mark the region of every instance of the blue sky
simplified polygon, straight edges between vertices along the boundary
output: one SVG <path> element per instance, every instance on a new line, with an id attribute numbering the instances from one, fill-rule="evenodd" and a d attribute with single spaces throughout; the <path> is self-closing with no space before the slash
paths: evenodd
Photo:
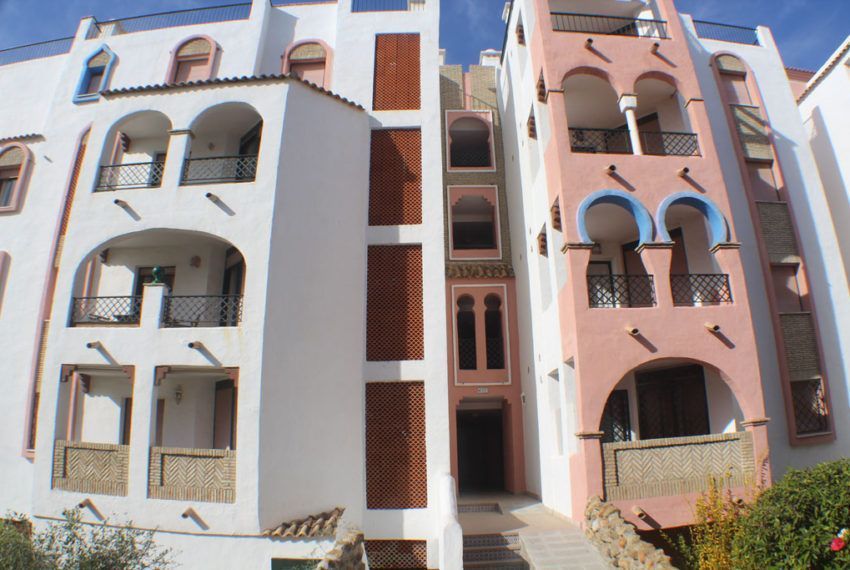
<path id="1" fill-rule="evenodd" d="M 850 31 L 850 0 L 675 0 L 677 7 L 699 19 L 742 25 L 764 24 L 772 28 L 786 65 L 816 70 L 840 44 Z M 102 20 L 165 11 L 225 4 L 236 0 L 70 0 L 0 0 L 0 48 L 8 47 L 72 35 L 81 16 L 93 15 Z M 499 50 L 505 33 L 501 17 L 504 0 L 442 0 L 441 46 L 446 48 L 448 63 L 476 63 L 480 50 L 491 47 Z"/>

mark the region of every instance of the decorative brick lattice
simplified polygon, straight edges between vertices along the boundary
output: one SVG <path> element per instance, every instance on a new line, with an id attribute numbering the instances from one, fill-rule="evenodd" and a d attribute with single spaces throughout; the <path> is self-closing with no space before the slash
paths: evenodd
<path id="1" fill-rule="evenodd" d="M 149 498 L 176 500 L 191 500 L 208 502 L 231 503 L 235 501 L 236 467 L 236 452 L 231 450 L 208 449 L 152 448 L 150 454 L 149 479 Z"/>
<path id="2" fill-rule="evenodd" d="M 427 468 L 424 382 L 383 382 L 366 384 L 366 447 L 367 509 L 408 509 L 427 508 Z"/>
<path id="3" fill-rule="evenodd" d="M 388 246 L 369 246 L 368 251 L 367 310 L 367 361 L 420 360 L 424 359 L 424 332 L 422 266 L 422 253 L 420 245 L 408 245 Z"/>
<path id="4" fill-rule="evenodd" d="M 126 496 L 129 458 L 129 447 L 120 445 L 66 441 L 57 440 L 54 445 L 53 488 L 84 493 Z"/>
<path id="5" fill-rule="evenodd" d="M 786 202 L 768 202 L 760 201 L 756 203 L 758 211 L 763 240 L 767 249 L 770 263 L 798 263 L 800 259 L 790 212 Z"/>
<path id="6" fill-rule="evenodd" d="M 376 130 L 372 132 L 371 147 L 369 224 L 374 226 L 391 225 L 413 225 L 422 223 L 422 175 L 421 130 Z"/>
<path id="7" fill-rule="evenodd" d="M 806 435 L 829 432 L 829 424 L 828 413 L 821 379 L 814 379 L 791 382 L 792 399 L 795 419 L 795 426 L 797 435 Z"/>
<path id="8" fill-rule="evenodd" d="M 741 486 L 751 481 L 755 471 L 752 440 L 749 431 L 736 433 L 674 438 L 667 438 L 603 444 L 603 454 L 606 500 L 634 499 L 658 496 L 669 496 L 705 491 L 710 477 L 728 477 L 731 486 Z"/>
<path id="9" fill-rule="evenodd" d="M 815 326 L 810 313 L 786 313 L 780 315 L 780 320 L 787 363 L 792 380 L 809 379 L 820 376 L 821 371 Z"/>
<path id="10" fill-rule="evenodd" d="M 366 551 L 370 568 L 385 570 L 389 569 L 406 570 L 427 570 L 427 546 L 425 541 L 403 540 L 367 540 L 365 543 Z"/>
<path id="11" fill-rule="evenodd" d="M 373 109 L 377 111 L 384 110 L 420 110 L 420 34 L 383 34 L 376 37 L 374 89 Z"/>
<path id="12" fill-rule="evenodd" d="M 762 116 L 760 108 L 747 105 L 731 105 L 731 110 L 745 158 L 757 160 L 773 160 L 772 146 L 766 130 L 766 122 Z"/>

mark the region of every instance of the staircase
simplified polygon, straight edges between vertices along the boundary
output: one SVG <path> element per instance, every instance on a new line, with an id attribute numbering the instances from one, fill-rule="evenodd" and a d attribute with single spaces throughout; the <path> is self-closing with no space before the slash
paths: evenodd
<path id="1" fill-rule="evenodd" d="M 521 544 L 518 534 L 514 532 L 498 534 L 463 535 L 463 558 L 465 570 L 473 569 L 528 570 L 529 566 L 521 554 Z"/>

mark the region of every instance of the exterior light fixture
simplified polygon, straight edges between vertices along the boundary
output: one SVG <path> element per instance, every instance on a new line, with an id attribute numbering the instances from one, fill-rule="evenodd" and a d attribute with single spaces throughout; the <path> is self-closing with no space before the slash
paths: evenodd
<path id="1" fill-rule="evenodd" d="M 174 395 L 175 401 L 177 405 L 180 405 L 184 395 L 184 391 L 182 385 L 178 385 L 175 389 Z"/>

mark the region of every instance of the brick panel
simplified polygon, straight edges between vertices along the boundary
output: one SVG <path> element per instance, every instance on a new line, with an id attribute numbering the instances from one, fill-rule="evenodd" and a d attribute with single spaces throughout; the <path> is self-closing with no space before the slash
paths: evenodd
<path id="1" fill-rule="evenodd" d="M 373 110 L 420 110 L 420 34 L 385 34 L 376 36 L 374 87 Z"/>
<path id="2" fill-rule="evenodd" d="M 759 160 L 773 160 L 772 146 L 766 130 L 767 123 L 762 116 L 760 108 L 746 105 L 732 105 L 731 107 L 741 145 L 746 159 Z"/>
<path id="3" fill-rule="evenodd" d="M 367 361 L 423 360 L 424 356 L 424 335 L 422 259 L 421 245 L 387 245 L 383 246 L 369 246 L 368 251 L 367 305 Z"/>
<path id="4" fill-rule="evenodd" d="M 427 570 L 427 554 L 426 541 L 406 540 L 365 540 L 365 547 L 370 568 L 384 570 L 390 569 L 407 570 Z"/>
<path id="5" fill-rule="evenodd" d="M 366 384 L 366 449 L 367 509 L 410 509 L 427 508 L 427 468 L 424 382 L 383 382 Z"/>
<path id="6" fill-rule="evenodd" d="M 369 224 L 374 226 L 393 225 L 409 225 L 422 223 L 422 179 L 421 130 L 376 130 L 372 132 L 371 147 Z"/>
<path id="7" fill-rule="evenodd" d="M 789 372 L 792 380 L 809 379 L 820 375 L 819 351 L 814 323 L 810 313 L 788 313 L 780 315 L 780 320 L 784 345 Z"/>
<path id="8" fill-rule="evenodd" d="M 769 262 L 774 263 L 796 263 L 800 261 L 791 215 L 787 204 L 783 202 L 757 202 L 757 208 L 759 216 L 762 236 L 768 252 Z"/>

